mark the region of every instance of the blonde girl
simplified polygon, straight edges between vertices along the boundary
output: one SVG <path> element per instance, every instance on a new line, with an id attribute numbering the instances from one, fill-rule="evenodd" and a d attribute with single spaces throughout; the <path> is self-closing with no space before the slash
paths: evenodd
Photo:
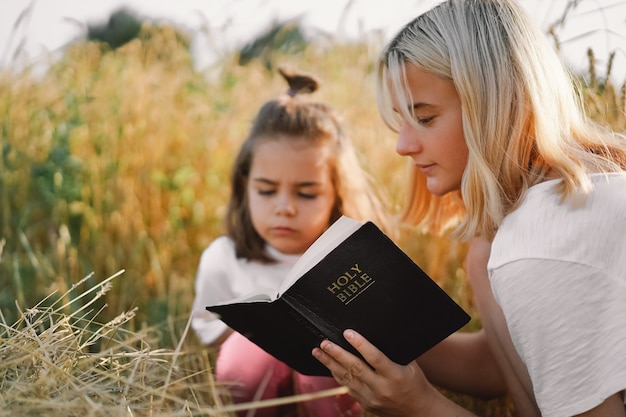
<path id="1" fill-rule="evenodd" d="M 378 64 L 378 105 L 385 122 L 400 135 L 396 152 L 413 160 L 415 177 L 407 219 L 416 224 L 427 222 L 445 223 L 441 213 L 455 214 L 454 200 L 462 201 L 463 214 L 456 235 L 473 240 L 467 260 L 468 273 L 484 328 L 473 334 L 455 334 L 408 366 L 394 364 L 354 331 L 348 330 L 345 337 L 364 355 L 371 367 L 326 340 L 313 353 L 364 406 L 381 416 L 467 416 L 472 414 L 441 395 L 432 384 L 486 397 L 510 394 L 519 416 L 626 416 L 623 397 L 626 386 L 626 165 L 626 138 L 591 122 L 585 115 L 572 80 L 546 39 L 515 0 L 447 0 L 409 23 L 386 45 Z"/>
<path id="2" fill-rule="evenodd" d="M 318 90 L 319 82 L 309 74 L 280 70 L 289 85 L 287 93 L 265 103 L 258 113 L 233 165 L 231 177 L 232 190 L 225 220 L 226 235 L 217 238 L 202 254 L 196 278 L 193 327 L 203 344 L 220 347 L 215 369 L 217 381 L 231 384 L 232 401 L 239 403 L 323 390 L 338 386 L 333 378 L 301 375 L 262 350 L 219 320 L 205 316 L 205 306 L 239 297 L 259 288 L 277 287 L 301 254 L 342 214 L 365 221 L 371 220 L 385 227 L 381 206 L 369 185 L 365 174 L 358 162 L 353 146 L 343 130 L 337 112 L 327 104 L 305 100 L 302 96 Z M 300 407 L 300 416 L 357 416 L 361 411 L 359 404 L 347 394 L 303 403 Z M 254 409 L 254 416 L 292 416 L 297 410 L 290 406 Z"/>

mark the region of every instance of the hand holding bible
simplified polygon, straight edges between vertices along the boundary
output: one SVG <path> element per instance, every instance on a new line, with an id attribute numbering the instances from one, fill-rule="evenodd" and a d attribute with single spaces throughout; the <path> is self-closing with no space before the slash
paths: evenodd
<path id="1" fill-rule="evenodd" d="M 327 340 L 323 341 L 319 348 L 313 349 L 313 355 L 330 370 L 337 382 L 349 388 L 350 394 L 367 410 L 379 416 L 393 417 L 397 416 L 430 415 L 428 410 L 435 397 L 440 395 L 436 389 L 429 383 L 416 361 L 412 361 L 406 365 L 401 365 L 392 361 L 360 334 L 352 330 L 346 330 L 343 337 L 362 355 L 366 362 L 339 346 Z"/>

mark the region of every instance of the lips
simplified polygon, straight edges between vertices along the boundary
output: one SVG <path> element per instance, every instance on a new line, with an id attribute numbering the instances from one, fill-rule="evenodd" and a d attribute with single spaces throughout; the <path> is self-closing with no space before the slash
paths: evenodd
<path id="1" fill-rule="evenodd" d="M 278 227 L 274 227 L 271 229 L 273 234 L 278 235 L 290 235 L 295 233 L 295 230 L 289 227 L 285 226 L 276 226 Z"/>
<path id="2" fill-rule="evenodd" d="M 425 175 L 428 175 L 432 173 L 436 166 L 436 164 L 432 163 L 434 164 L 416 164 L 417 168 Z"/>

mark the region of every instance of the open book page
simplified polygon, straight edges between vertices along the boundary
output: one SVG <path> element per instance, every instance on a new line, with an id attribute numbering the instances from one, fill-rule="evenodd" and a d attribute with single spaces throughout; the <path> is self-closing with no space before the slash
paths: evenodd
<path id="1" fill-rule="evenodd" d="M 329 227 L 305 252 L 292 268 L 279 289 L 279 295 L 288 289 L 291 285 L 320 261 L 334 248 L 362 226 L 361 222 L 343 215 Z"/>
<path id="2" fill-rule="evenodd" d="M 236 303 L 265 301 L 268 302 L 275 300 L 277 297 L 277 292 L 275 288 L 259 288 L 253 291 L 255 292 L 248 293 L 243 296 L 237 298 L 226 300 L 220 303 L 217 303 L 217 305 L 226 305 Z"/>

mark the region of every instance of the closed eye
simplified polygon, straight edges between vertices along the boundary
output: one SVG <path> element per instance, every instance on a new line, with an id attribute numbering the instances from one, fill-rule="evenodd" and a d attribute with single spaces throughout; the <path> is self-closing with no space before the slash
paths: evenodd
<path id="1" fill-rule="evenodd" d="M 423 118 L 417 117 L 415 118 L 418 123 L 425 126 L 430 124 L 435 118 L 436 117 L 433 116 L 429 117 L 421 117 Z"/>
<path id="2" fill-rule="evenodd" d="M 258 191 L 257 189 L 257 193 L 262 196 L 270 196 L 275 194 L 276 192 L 276 190 L 272 189 L 259 189 Z"/>

